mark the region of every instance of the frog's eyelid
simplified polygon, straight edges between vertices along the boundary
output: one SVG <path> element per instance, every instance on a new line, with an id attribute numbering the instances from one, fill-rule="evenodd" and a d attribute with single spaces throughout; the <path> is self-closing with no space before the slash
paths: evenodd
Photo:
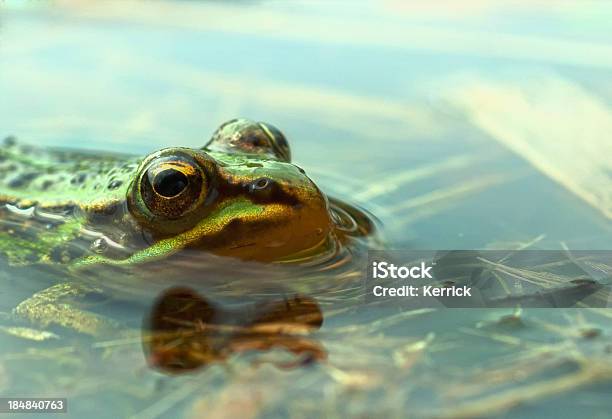
<path id="1" fill-rule="evenodd" d="M 279 145 L 276 140 L 274 135 L 266 125 L 266 124 L 259 122 L 258 124 L 270 140 L 271 143 L 274 150 L 276 154 L 282 158 L 287 161 L 289 161 L 288 157 L 284 151 L 279 147 Z"/>
<path id="2" fill-rule="evenodd" d="M 269 139 L 272 145 L 275 149 L 277 151 L 278 151 L 276 142 L 274 136 L 267 126 L 266 125 L 262 123 L 257 123 L 264 132 Z"/>

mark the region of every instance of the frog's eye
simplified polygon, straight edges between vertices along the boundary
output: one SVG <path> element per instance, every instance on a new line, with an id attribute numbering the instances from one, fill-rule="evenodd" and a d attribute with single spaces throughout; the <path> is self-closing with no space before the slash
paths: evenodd
<path id="1" fill-rule="evenodd" d="M 280 130 L 269 124 L 261 122 L 257 122 L 245 119 L 234 119 L 221 125 L 213 135 L 205 149 L 227 152 L 240 152 L 248 154 L 258 154 L 287 162 L 291 162 L 291 154 L 288 142 Z"/>
<path id="2" fill-rule="evenodd" d="M 197 163 L 185 156 L 168 156 L 152 161 L 142 175 L 140 181 L 140 191 L 142 199 L 149 210 L 155 215 L 170 219 L 178 218 L 194 207 L 205 193 L 207 188 L 205 176 Z"/>
<path id="3" fill-rule="evenodd" d="M 279 157 L 283 157 L 280 159 L 287 162 L 291 162 L 291 154 L 289 144 L 286 138 L 282 132 L 274 126 L 263 122 L 258 123 L 271 141 L 275 150 Z"/>

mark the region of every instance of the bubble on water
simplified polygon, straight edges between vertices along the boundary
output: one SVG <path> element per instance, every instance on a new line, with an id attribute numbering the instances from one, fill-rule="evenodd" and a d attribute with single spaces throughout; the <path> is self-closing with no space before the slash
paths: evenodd
<path id="1" fill-rule="evenodd" d="M 120 232 L 122 233 L 119 233 L 117 241 L 121 244 L 125 244 L 129 238 L 129 234 L 125 232 Z"/>
<path id="2" fill-rule="evenodd" d="M 15 205 L 9 204 L 5 204 L 5 208 L 13 214 L 23 217 L 27 218 L 31 218 L 34 214 L 35 206 L 28 203 L 23 202 L 19 202 Z"/>
<path id="3" fill-rule="evenodd" d="M 102 237 L 101 237 L 94 240 L 91 245 L 91 250 L 97 253 L 101 253 L 105 252 L 108 248 L 109 244 L 106 238 Z"/>

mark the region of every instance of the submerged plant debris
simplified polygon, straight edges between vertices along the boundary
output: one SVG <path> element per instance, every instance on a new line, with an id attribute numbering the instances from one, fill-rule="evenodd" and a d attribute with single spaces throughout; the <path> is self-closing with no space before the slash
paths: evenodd
<path id="1" fill-rule="evenodd" d="M 612 219 L 612 198 L 608 191 L 612 186 L 612 163 L 608 157 L 612 152 L 612 142 L 601 132 L 610 132 L 612 128 L 612 112 L 603 99 L 583 88 L 578 84 L 557 76 L 541 76 L 520 82 L 468 80 L 452 94 L 452 101 L 466 113 L 469 120 L 492 137 L 528 161 L 536 168 L 603 213 L 608 219 Z M 568 97 L 572 101 L 571 106 L 567 106 Z"/>

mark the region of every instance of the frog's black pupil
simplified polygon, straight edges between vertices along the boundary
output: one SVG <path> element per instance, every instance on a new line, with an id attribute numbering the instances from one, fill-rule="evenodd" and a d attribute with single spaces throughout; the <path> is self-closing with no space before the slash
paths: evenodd
<path id="1" fill-rule="evenodd" d="M 188 186 L 188 177 L 183 173 L 174 169 L 167 169 L 158 173 L 153 180 L 153 187 L 156 192 L 163 197 L 170 198 L 178 195 Z"/>

